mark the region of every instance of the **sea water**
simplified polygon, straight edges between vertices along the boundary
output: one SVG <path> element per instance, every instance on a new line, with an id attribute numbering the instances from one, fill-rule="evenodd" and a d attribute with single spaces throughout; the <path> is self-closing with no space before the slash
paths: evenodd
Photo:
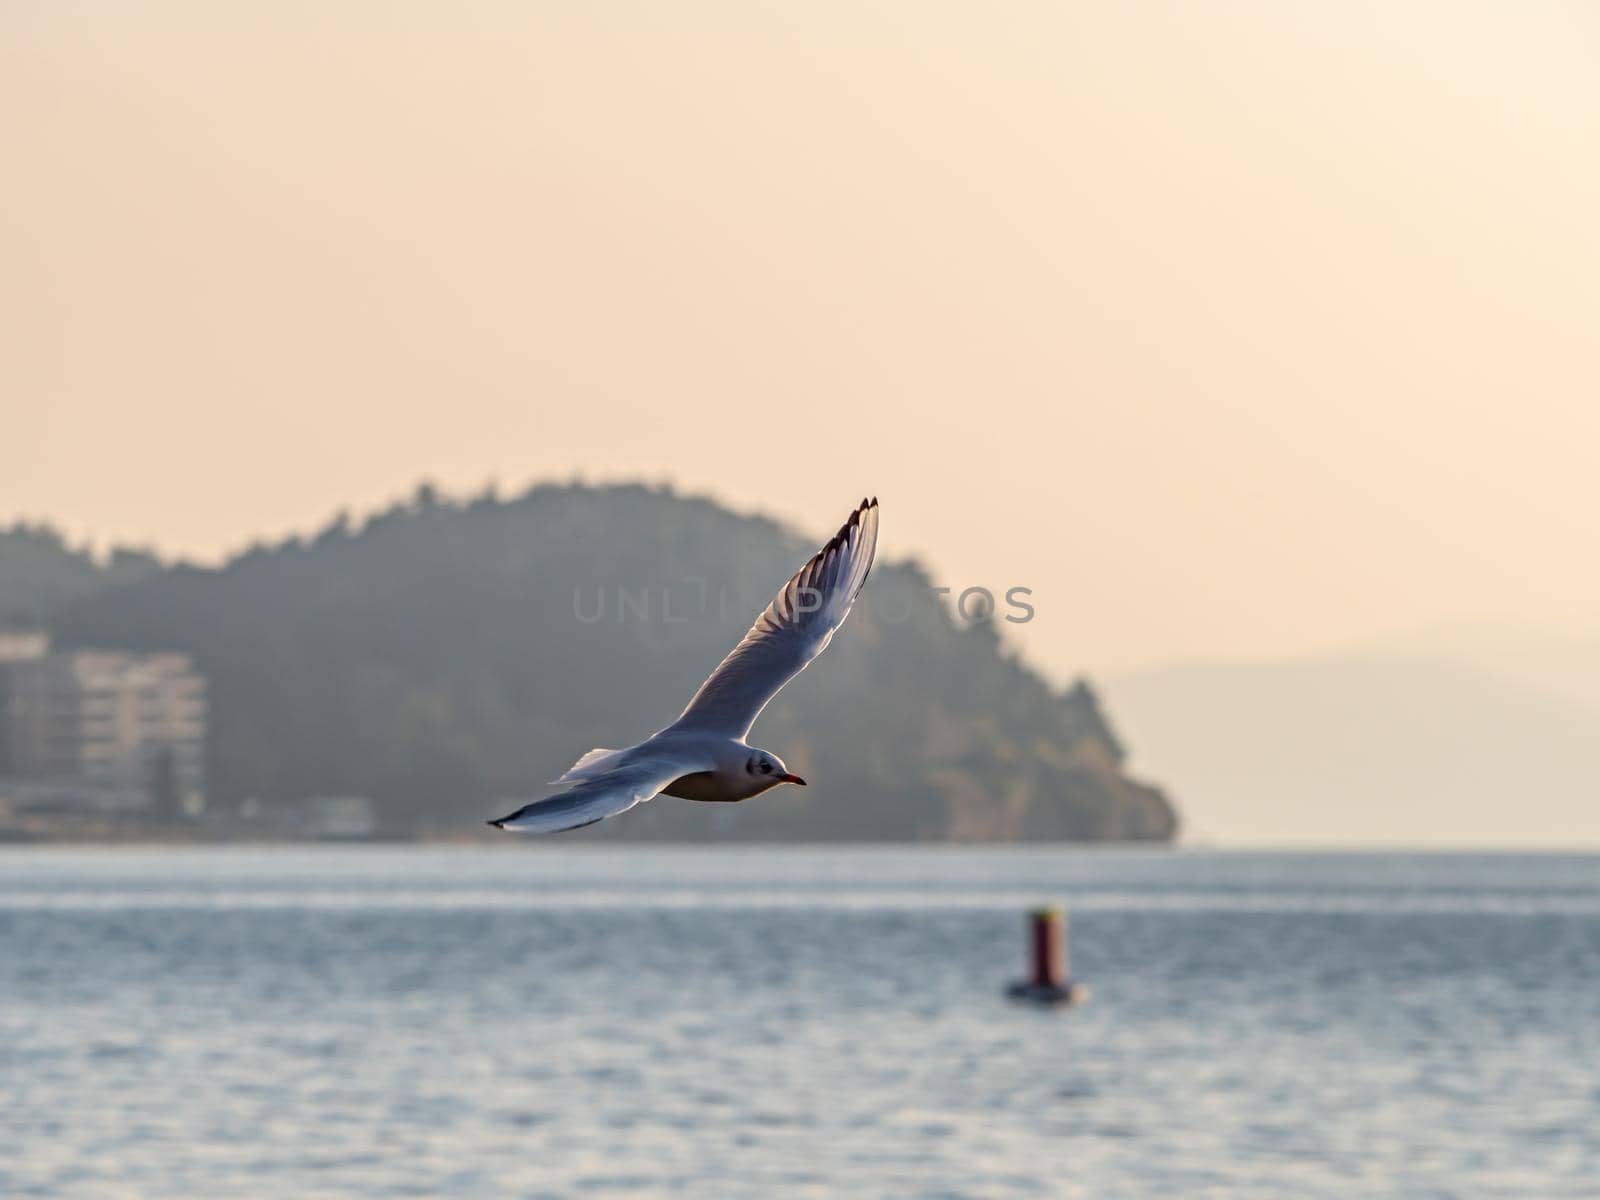
<path id="1" fill-rule="evenodd" d="M 0 850 L 0 1196 L 167 1197 L 923 1196 L 932 1197 L 1590 1197 L 1600 1195 L 1600 857 L 1266 854 L 1028 848 L 623 848 L 509 840 L 498 848 L 12 849 Z M 1044 900 L 1068 907 L 1072 973 L 1094 989 L 1086 1007 L 1045 1012 L 1004 999 L 1005 984 L 1026 973 L 1024 911 Z"/>

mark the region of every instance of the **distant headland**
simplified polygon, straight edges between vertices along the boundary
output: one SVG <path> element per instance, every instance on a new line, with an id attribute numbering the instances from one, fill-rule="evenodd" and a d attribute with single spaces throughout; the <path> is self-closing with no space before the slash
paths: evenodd
<path id="1" fill-rule="evenodd" d="M 185 735 L 203 738 L 204 764 L 148 735 L 149 745 L 125 744 L 144 804 L 72 787 L 76 761 L 30 758 L 19 686 L 8 701 L 0 662 L 0 834 L 47 838 L 477 837 L 485 813 L 508 798 L 535 796 L 598 736 L 620 746 L 640 738 L 661 712 L 675 712 L 811 548 L 808 540 L 772 522 L 660 487 L 544 484 L 506 501 L 489 492 L 456 501 L 423 484 L 412 499 L 357 524 L 342 514 L 313 536 L 253 547 L 216 568 L 165 563 L 146 552 L 122 549 L 99 561 L 40 525 L 0 529 L 0 624 L 37 660 L 46 634 L 59 678 L 83 651 L 117 652 L 125 674 L 158 653 L 204 680 Z M 586 840 L 767 841 L 1167 841 L 1175 837 L 1179 818 L 1162 792 L 1123 773 L 1123 748 L 1088 681 L 1058 691 L 1005 647 L 992 621 L 960 619 L 916 562 L 896 562 L 887 552 L 838 644 L 771 704 L 755 734 L 815 785 L 740 805 L 694 805 L 662 797 L 621 821 L 570 836 Z"/>

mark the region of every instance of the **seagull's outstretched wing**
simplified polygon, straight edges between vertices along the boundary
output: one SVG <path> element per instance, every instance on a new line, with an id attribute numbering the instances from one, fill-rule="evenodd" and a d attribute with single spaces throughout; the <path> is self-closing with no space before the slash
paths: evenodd
<path id="1" fill-rule="evenodd" d="M 878 502 L 863 500 L 842 528 L 790 579 L 736 647 L 702 685 L 671 729 L 711 732 L 742 739 L 771 698 L 823 650 L 847 614 L 865 582 L 873 562 L 879 526 Z"/>
<path id="2" fill-rule="evenodd" d="M 579 828 L 620 813 L 653 797 L 675 780 L 685 775 L 711 769 L 715 761 L 686 754 L 656 754 L 636 758 L 626 764 L 585 779 L 568 790 L 528 804 L 509 815 L 488 823 L 500 829 L 532 833 L 553 833 Z"/>

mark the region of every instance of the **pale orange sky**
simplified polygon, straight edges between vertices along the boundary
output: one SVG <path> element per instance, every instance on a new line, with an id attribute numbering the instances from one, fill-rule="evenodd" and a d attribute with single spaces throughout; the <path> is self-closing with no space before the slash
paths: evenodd
<path id="1" fill-rule="evenodd" d="M 1600 612 L 1600 339 L 1600 10 L 1583 3 L 704 3 L 12 3 L 0 8 L 0 519 L 50 517 L 78 538 L 132 540 L 203 557 L 385 503 L 426 475 L 452 491 L 552 477 L 663 479 L 824 532 L 867 490 L 883 497 L 886 551 L 925 556 L 942 583 L 1034 587 L 1038 618 L 1014 636 L 1044 666 L 1112 671 L 1178 659 L 1306 653 L 1431 624 L 1489 619 L 1593 630 Z"/>

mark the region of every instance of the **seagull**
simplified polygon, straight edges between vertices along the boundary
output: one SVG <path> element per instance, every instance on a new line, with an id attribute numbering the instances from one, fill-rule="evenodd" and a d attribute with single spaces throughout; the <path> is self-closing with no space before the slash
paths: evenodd
<path id="1" fill-rule="evenodd" d="M 863 499 L 834 537 L 791 577 L 740 642 L 703 683 L 676 721 L 637 745 L 621 750 L 592 748 L 553 783 L 571 786 L 488 824 L 502 830 L 529 833 L 552 833 L 580 828 L 621 813 L 660 794 L 706 802 L 739 802 L 782 784 L 805 785 L 805 780 L 790 772 L 776 754 L 748 745 L 745 739 L 759 714 L 780 689 L 821 653 L 845 619 L 865 583 L 874 559 L 879 524 L 877 499 Z"/>

